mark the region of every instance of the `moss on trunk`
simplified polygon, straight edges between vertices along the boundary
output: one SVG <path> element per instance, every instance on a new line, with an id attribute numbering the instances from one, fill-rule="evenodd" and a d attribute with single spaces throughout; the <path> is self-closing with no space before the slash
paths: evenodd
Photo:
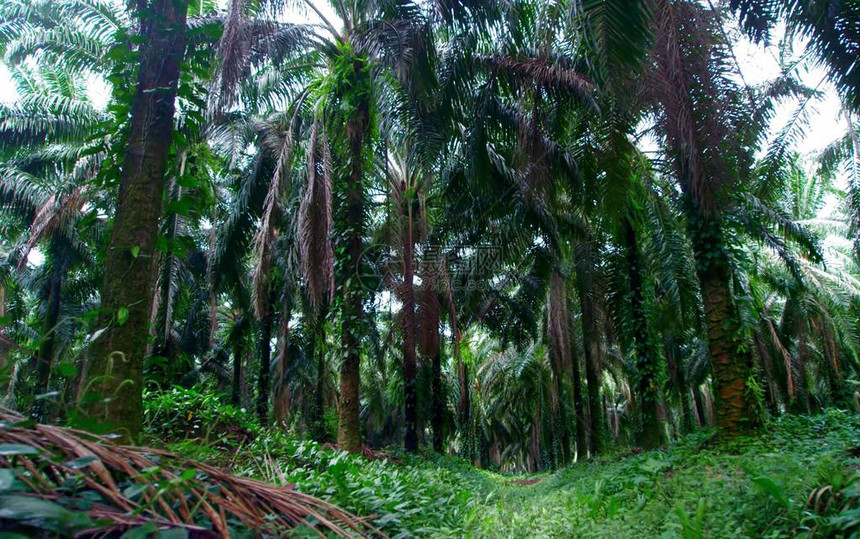
<path id="1" fill-rule="evenodd" d="M 156 276 L 154 270 L 155 250 L 173 121 L 176 91 L 185 47 L 187 0 L 154 0 L 141 12 L 143 40 L 141 60 L 116 213 L 109 241 L 101 299 L 101 326 L 105 331 L 92 343 L 84 393 L 84 410 L 91 419 L 104 423 L 128 442 L 136 439 L 141 429 L 142 415 L 143 366 L 149 334 L 149 324 Z"/>

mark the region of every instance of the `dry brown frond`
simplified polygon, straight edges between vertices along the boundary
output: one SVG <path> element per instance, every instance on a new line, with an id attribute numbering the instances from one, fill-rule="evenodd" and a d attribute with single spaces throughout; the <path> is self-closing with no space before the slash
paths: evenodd
<path id="1" fill-rule="evenodd" d="M 89 194 L 84 192 L 83 187 L 76 187 L 68 194 L 58 200 L 50 199 L 39 207 L 30 226 L 29 236 L 21 254 L 18 269 L 23 269 L 26 265 L 29 254 L 38 243 L 51 235 L 54 231 L 70 222 L 75 215 L 80 212 L 82 207 L 89 199 Z"/>
<path id="2" fill-rule="evenodd" d="M 18 469 L 17 479 L 28 486 L 29 492 L 21 494 L 51 501 L 63 501 L 72 497 L 67 486 L 73 478 L 86 486 L 82 489 L 100 494 L 101 501 L 93 504 L 88 513 L 93 520 L 109 521 L 106 526 L 82 534 L 86 536 L 104 535 L 108 531 L 122 531 L 151 522 L 162 528 L 181 528 L 193 533 L 194 537 L 230 537 L 228 522 L 241 523 L 259 536 L 286 538 L 295 527 L 306 525 L 322 536 L 353 537 L 383 537 L 381 533 L 359 518 L 315 497 L 294 490 L 293 485 L 275 486 L 252 479 L 234 476 L 220 469 L 161 450 L 141 447 L 114 445 L 109 440 L 86 432 L 49 425 L 18 426 L 25 418 L 14 412 L 0 407 L 0 419 L 7 424 L 0 431 L 0 444 L 24 444 L 37 450 L 37 455 L 0 455 L 0 467 Z M 188 477 L 187 470 L 194 470 L 194 477 Z"/>
<path id="3" fill-rule="evenodd" d="M 263 320 L 267 312 L 266 299 L 268 295 L 266 288 L 272 260 L 271 244 L 278 234 L 277 221 L 276 215 L 279 210 L 279 200 L 282 194 L 289 186 L 291 164 L 294 146 L 294 131 L 298 115 L 297 111 L 291 119 L 289 127 L 284 136 L 273 176 L 266 197 L 260 227 L 253 240 L 258 262 L 255 266 L 252 278 L 252 296 L 255 315 L 258 320 Z"/>
<path id="4" fill-rule="evenodd" d="M 516 58 L 504 55 L 487 55 L 479 58 L 497 73 L 506 75 L 520 80 L 535 83 L 546 89 L 564 92 L 578 97 L 585 102 L 589 102 L 593 100 L 594 83 L 582 73 L 573 68 L 560 65 L 552 62 L 545 58 Z"/>
<path id="5" fill-rule="evenodd" d="M 309 299 L 314 309 L 318 309 L 324 298 L 332 302 L 334 290 L 334 257 L 331 236 L 333 227 L 332 216 L 332 185 L 331 181 L 332 167 L 330 149 L 321 122 L 318 118 L 314 123 L 308 152 L 307 183 L 305 194 L 300 206 L 298 220 L 299 246 L 302 273 L 306 283 Z"/>

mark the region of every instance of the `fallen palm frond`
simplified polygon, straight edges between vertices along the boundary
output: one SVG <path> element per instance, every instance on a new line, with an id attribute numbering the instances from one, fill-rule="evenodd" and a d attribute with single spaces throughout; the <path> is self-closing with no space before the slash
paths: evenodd
<path id="1" fill-rule="evenodd" d="M 341 537 L 379 537 L 383 535 L 363 520 L 321 500 L 295 490 L 291 486 L 281 487 L 231 475 L 222 470 L 162 450 L 113 444 L 104 438 L 83 431 L 29 422 L 16 413 L 0 407 L 0 469 L 11 470 L 0 476 L 0 520 L 34 521 L 56 515 L 65 534 L 79 536 L 100 536 L 137 528 L 146 536 L 159 529 L 181 528 L 191 537 L 229 537 L 244 527 L 260 537 L 286 537 L 298 532 Z"/>

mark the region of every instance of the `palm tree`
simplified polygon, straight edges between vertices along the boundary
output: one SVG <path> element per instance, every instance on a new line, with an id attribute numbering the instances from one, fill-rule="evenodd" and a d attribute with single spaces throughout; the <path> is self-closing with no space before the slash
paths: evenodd
<path id="1" fill-rule="evenodd" d="M 848 105 L 855 110 L 860 106 L 860 78 L 856 51 L 860 43 L 857 32 L 847 29 L 856 29 L 860 18 L 860 13 L 853 2 L 818 2 L 808 3 L 785 0 L 733 0 L 730 4 L 731 9 L 736 13 L 743 29 L 757 42 L 768 42 L 771 30 L 780 22 L 785 22 L 788 35 L 800 35 L 809 39 L 809 47 L 827 68 L 829 76 L 843 95 Z"/>
<path id="2" fill-rule="evenodd" d="M 687 225 L 693 244 L 704 309 L 717 403 L 717 426 L 722 435 L 731 436 L 750 429 L 756 424 L 756 412 L 748 398 L 747 381 L 751 375 L 752 357 L 744 338 L 731 286 L 732 272 L 722 220 L 729 186 L 737 184 L 750 163 L 737 139 L 719 125 L 727 125 L 735 113 L 731 107 L 733 87 L 723 83 L 723 66 L 715 65 L 698 48 L 695 57 L 684 47 L 688 42 L 718 50 L 719 45 L 706 35 L 691 33 L 690 23 L 706 24 L 713 16 L 690 3 L 655 2 L 655 54 L 658 67 L 654 84 L 660 90 L 657 98 L 662 106 L 661 119 L 668 149 L 687 204 Z M 709 149 L 717 143 L 733 149 L 735 153 Z M 681 24 L 687 30 L 684 41 L 679 37 Z M 700 104 L 709 102 L 705 111 Z"/>
<path id="3" fill-rule="evenodd" d="M 106 121 L 106 114 L 96 109 L 89 101 L 84 87 L 78 82 L 79 72 L 47 65 L 37 65 L 35 70 L 22 66 L 13 68 L 13 79 L 17 84 L 20 100 L 17 105 L 0 109 L 4 127 L 0 144 L 3 156 L 1 186 L 4 206 L 25 225 L 26 233 L 18 237 L 7 262 L 18 271 L 23 271 L 32 250 L 41 248 L 46 255 L 44 265 L 38 269 L 40 308 L 44 313 L 39 350 L 36 357 L 36 394 L 48 394 L 52 370 L 62 339 L 61 312 L 67 310 L 63 300 L 65 284 L 73 267 L 93 260 L 93 235 L 99 232 L 100 222 L 85 218 L 88 204 L 94 193 L 86 184 L 94 179 L 101 157 L 102 143 L 92 140 L 104 132 L 99 124 Z M 45 397 L 34 401 L 34 416 L 45 419 Z M 11 47 L 32 36 L 33 30 L 14 36 Z"/>
<path id="4" fill-rule="evenodd" d="M 185 52 L 187 1 L 155 0 L 139 13 L 142 33 L 146 38 L 142 47 L 137 89 L 132 107 L 131 120 L 116 213 L 110 239 L 102 292 L 101 321 L 105 330 L 91 345 L 91 361 L 87 373 L 88 389 L 99 396 L 86 407 L 90 416 L 106 422 L 127 440 L 135 439 L 140 431 L 142 420 L 142 369 L 148 334 L 148 327 L 155 284 L 153 266 L 165 173 L 167 168 L 180 66 Z"/>

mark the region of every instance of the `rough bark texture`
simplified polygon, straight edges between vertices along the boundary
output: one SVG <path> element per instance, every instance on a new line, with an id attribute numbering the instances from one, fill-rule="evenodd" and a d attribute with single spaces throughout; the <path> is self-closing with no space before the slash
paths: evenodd
<path id="1" fill-rule="evenodd" d="M 711 267 L 709 271 L 700 271 L 699 278 L 703 296 L 714 389 L 716 400 L 715 406 L 716 426 L 721 435 L 729 436 L 748 431 L 754 426 L 752 411 L 746 395 L 746 383 L 751 373 L 752 359 L 748 350 L 742 345 L 740 324 L 729 286 L 729 277 L 725 274 L 728 270 L 721 270 L 717 267 Z"/>
<path id="2" fill-rule="evenodd" d="M 648 325 L 644 299 L 642 278 L 636 233 L 630 221 L 625 218 L 623 225 L 625 236 L 628 277 L 631 294 L 630 304 L 636 362 L 636 373 L 641 416 L 638 427 L 637 438 L 639 444 L 646 449 L 651 449 L 660 445 L 662 437 L 658 413 L 660 398 L 657 375 L 659 364 L 656 352 L 649 337 Z"/>
<path id="3" fill-rule="evenodd" d="M 730 287 L 731 271 L 721 231 L 720 199 L 725 193 L 724 177 L 719 174 L 727 168 L 716 149 L 707 152 L 708 142 L 698 130 L 696 112 L 690 91 L 691 75 L 686 72 L 674 7 L 669 0 L 654 0 L 658 75 L 668 145 L 671 151 L 680 185 L 687 203 L 687 225 L 690 233 L 704 305 L 716 403 L 716 424 L 720 436 L 731 437 L 747 431 L 755 425 L 756 415 L 746 396 L 746 383 L 750 375 L 752 359 L 748 346 L 743 341 L 740 322 Z M 700 117 L 710 118 L 706 111 Z M 699 78 L 698 84 L 709 83 Z"/>
<path id="4" fill-rule="evenodd" d="M 363 247 L 364 222 L 363 175 L 363 149 L 370 119 L 370 104 L 363 101 L 353 112 L 347 127 L 347 133 L 351 164 L 346 187 L 347 252 L 349 273 L 350 277 L 343 287 L 342 329 L 343 355 L 340 370 L 340 379 L 338 441 L 339 448 L 356 454 L 361 450 L 360 427 L 360 341 L 363 312 L 361 287 L 357 277 L 360 273 L 361 258 Z M 356 73 L 365 67 L 357 62 Z"/>
<path id="5" fill-rule="evenodd" d="M 84 409 L 90 418 L 105 423 L 126 441 L 137 439 L 142 422 L 143 365 L 149 333 L 149 323 L 156 275 L 153 266 L 165 175 L 173 125 L 174 105 L 180 69 L 185 47 L 187 0 L 153 0 L 143 14 L 142 27 L 144 39 L 137 85 L 115 219 L 109 242 L 101 298 L 101 324 L 106 330 L 92 345 L 86 387 L 88 393 L 97 395 L 97 401 L 84 394 Z"/>

